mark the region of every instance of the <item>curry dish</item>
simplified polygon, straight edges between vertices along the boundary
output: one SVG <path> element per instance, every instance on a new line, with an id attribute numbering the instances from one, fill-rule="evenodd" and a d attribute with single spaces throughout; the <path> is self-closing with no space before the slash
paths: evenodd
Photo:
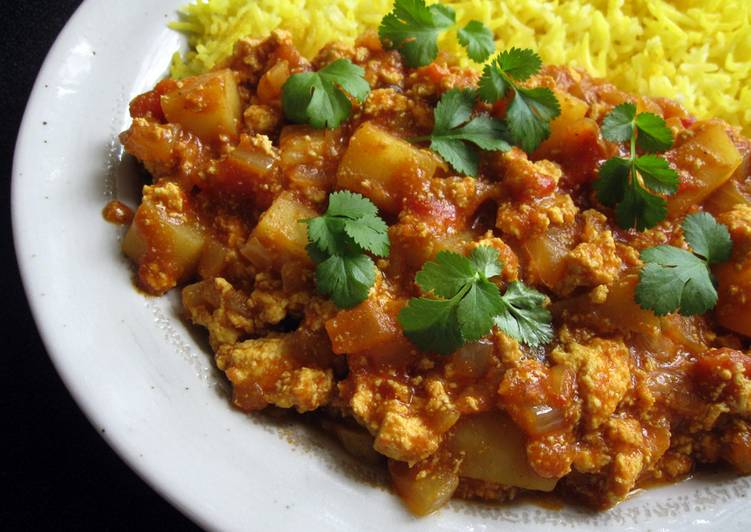
<path id="1" fill-rule="evenodd" d="M 543 142 L 528 152 L 517 146 L 478 150 L 476 177 L 460 171 L 428 146 L 438 102 L 453 89 L 476 89 L 481 75 L 441 54 L 427 65 L 411 68 L 399 50 L 385 48 L 376 33 L 366 33 L 353 45 L 329 44 L 311 62 L 301 56 L 283 31 L 274 31 L 266 40 L 240 39 L 231 58 L 210 73 L 181 80 L 165 80 L 131 102 L 132 126 L 121 135 L 122 144 L 152 175 L 122 246 L 136 266 L 138 286 L 154 296 L 180 286 L 185 313 L 194 324 L 207 328 L 216 363 L 232 384 L 234 406 L 248 412 L 273 406 L 316 414 L 358 460 L 387 463 L 395 490 L 415 514 L 427 514 L 453 497 L 510 500 L 524 491 L 552 492 L 595 509 L 611 507 L 641 484 L 684 479 L 698 464 L 724 463 L 743 474 L 751 473 L 751 216 L 750 141 L 719 120 L 696 121 L 676 102 L 631 95 L 573 68 L 546 65 L 519 86 L 551 89 L 560 105 Z M 419 272 L 430 262 L 480 251 L 493 258 L 488 280 L 499 294 L 521 285 L 542 298 L 536 315 L 551 315 L 549 342 L 525 341 L 497 324 L 479 339 L 457 339 L 459 347 L 424 349 L 425 342 L 405 334 L 404 311 L 416 297 L 438 300 L 437 292 L 421 289 Z M 628 143 L 613 142 L 601 134 L 605 117 L 625 101 L 663 119 L 675 142 L 662 154 L 680 181 L 675 194 L 665 194 L 667 214 L 647 229 L 623 228 L 594 185 L 604 161 L 628 153 Z M 659 245 L 689 250 L 684 229 L 687 215 L 710 212 L 732 238 L 732 257 L 711 267 L 720 300 L 705 313 L 655 312 L 636 302 L 635 294 L 645 260 L 642 251 Z M 316 272 L 322 259 L 311 250 L 310 221 L 330 211 L 336 191 L 349 191 L 347 198 L 367 199 L 387 226 L 388 253 L 361 253 L 376 269 L 362 301 L 338 306 Z M 361 99 L 343 83 L 351 111 L 336 127 L 317 127 L 291 120 L 283 109 L 283 87 L 294 74 L 316 72 L 342 58 L 359 67 L 371 90 Z M 489 122 L 506 118 L 509 97 L 475 102 L 471 112 Z"/>

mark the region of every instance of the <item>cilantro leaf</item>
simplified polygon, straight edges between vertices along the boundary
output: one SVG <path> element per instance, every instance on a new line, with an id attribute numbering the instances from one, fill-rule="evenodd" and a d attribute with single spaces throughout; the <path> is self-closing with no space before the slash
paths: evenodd
<path id="1" fill-rule="evenodd" d="M 534 151 L 550 134 L 550 122 L 560 114 L 560 105 L 554 94 L 549 88 L 543 87 L 528 88 L 520 86 L 516 83 L 525 81 L 539 71 L 542 63 L 540 57 L 533 50 L 513 48 L 499 54 L 492 62 L 485 66 L 479 83 L 478 93 L 481 99 L 492 103 L 504 97 L 509 90 L 514 91 L 514 96 L 508 108 L 506 118 L 512 142 L 528 152 Z"/>
<path id="2" fill-rule="evenodd" d="M 496 326 L 510 336 L 530 346 L 535 346 L 547 343 L 553 339 L 552 316 L 549 310 L 543 307 L 546 297 L 541 293 L 518 281 L 513 281 L 508 287 L 502 298 L 504 309 L 494 320 Z"/>
<path id="3" fill-rule="evenodd" d="M 330 296 L 336 305 L 341 308 L 350 308 L 367 299 L 369 290 L 373 286 L 375 279 L 375 265 L 369 256 L 362 254 L 350 254 L 346 255 L 332 255 L 318 265 L 316 271 L 316 282 L 318 290 L 323 294 Z"/>
<path id="4" fill-rule="evenodd" d="M 662 194 L 673 194 L 678 190 L 679 180 L 677 172 L 671 168 L 665 159 L 655 155 L 646 155 L 635 158 L 633 162 L 634 167 L 642 178 L 646 186 L 654 192 Z"/>
<path id="5" fill-rule="evenodd" d="M 519 88 L 507 111 L 507 119 L 513 142 L 529 154 L 533 151 L 550 135 L 550 122 L 560 114 L 560 106 L 554 94 L 549 88 L 539 87 L 533 89 Z"/>
<path id="6" fill-rule="evenodd" d="M 422 350 L 447 355 L 455 351 L 465 343 L 460 329 L 457 325 L 458 300 L 462 294 L 457 294 L 457 297 L 447 300 L 438 300 L 423 298 L 412 298 L 407 306 L 403 308 L 399 314 L 398 319 L 407 337 Z"/>
<path id="7" fill-rule="evenodd" d="M 671 246 L 658 246 L 642 250 L 641 257 L 645 264 L 640 273 L 640 279 L 635 292 L 636 302 L 643 308 L 652 310 L 658 317 L 677 310 L 685 316 L 702 314 L 715 306 L 718 296 L 713 284 L 710 270 L 705 262 L 688 251 Z"/>
<path id="8" fill-rule="evenodd" d="M 461 45 L 467 49 L 468 56 L 474 61 L 480 63 L 486 61 L 495 50 L 495 46 L 493 34 L 487 27 L 477 20 L 472 20 L 463 28 L 457 32 L 457 37 Z"/>
<path id="9" fill-rule="evenodd" d="M 669 148 L 672 144 L 672 134 L 661 117 L 648 113 L 636 114 L 636 106 L 632 103 L 625 103 L 617 106 L 604 118 L 601 129 L 604 138 L 614 142 L 630 142 L 630 158 L 611 158 L 601 165 L 594 186 L 599 201 L 605 205 L 615 207 L 616 220 L 621 227 L 626 229 L 634 227 L 641 231 L 655 226 L 667 216 L 667 202 L 661 195 L 672 195 L 678 190 L 679 180 L 677 172 L 671 168 L 667 160 L 655 154 L 637 156 L 635 148 L 662 150 Z"/>
<path id="10" fill-rule="evenodd" d="M 452 8 L 438 4 L 427 6 L 424 0 L 396 0 L 392 11 L 383 18 L 379 28 L 379 35 L 381 40 L 387 48 L 396 48 L 404 58 L 407 66 L 412 67 L 424 66 L 432 62 L 437 56 L 438 51 L 437 40 L 439 34 L 455 23 L 455 14 Z"/>
<path id="11" fill-rule="evenodd" d="M 472 263 L 464 256 L 449 251 L 441 251 L 436 256 L 435 261 L 426 262 L 416 276 L 415 281 L 424 292 L 432 292 L 439 297 L 450 298 L 457 294 L 463 286 L 474 281 L 476 271 Z"/>
<path id="12" fill-rule="evenodd" d="M 731 257 L 733 245 L 730 235 L 726 226 L 717 222 L 711 214 L 703 212 L 689 215 L 685 219 L 682 225 L 686 242 L 690 245 L 694 253 L 705 259 L 710 265 L 727 261 Z"/>
<path id="13" fill-rule="evenodd" d="M 504 296 L 490 278 L 500 274 L 502 267 L 497 249 L 486 246 L 479 246 L 467 257 L 450 252 L 440 252 L 434 260 L 426 263 L 416 277 L 416 283 L 425 292 L 443 299 L 413 298 L 400 313 L 398 318 L 406 336 L 422 350 L 443 354 L 450 354 L 466 343 L 478 340 L 489 333 L 495 324 L 521 341 L 535 345 L 552 339 L 551 317 L 549 312 L 542 307 L 546 297 L 520 283 L 512 283 Z"/>
<path id="14" fill-rule="evenodd" d="M 362 103 L 370 92 L 370 86 L 364 78 L 364 70 L 347 59 L 339 59 L 316 72 L 297 73 L 289 77 L 282 88 L 282 102 L 284 113 L 291 121 L 299 123 L 308 123 L 316 128 L 335 128 L 349 117 L 352 104 L 346 93 Z"/>
<path id="15" fill-rule="evenodd" d="M 517 89 L 514 80 L 521 82 L 525 81 L 538 72 L 542 64 L 540 57 L 530 49 L 512 48 L 502 52 L 492 61 L 484 67 L 483 72 L 478 84 L 478 92 L 480 97 L 488 103 L 492 103 L 504 97 L 510 89 Z"/>
<path id="16" fill-rule="evenodd" d="M 380 257 L 386 257 L 389 253 L 389 242 L 387 234 L 388 226 L 380 217 L 372 215 L 368 215 L 352 220 L 347 220 L 344 225 L 344 231 L 360 248 L 373 254 Z"/>
<path id="17" fill-rule="evenodd" d="M 477 176 L 479 163 L 479 155 L 472 144 L 484 150 L 506 151 L 512 148 L 504 138 L 507 134 L 503 122 L 485 115 L 479 115 L 469 120 L 474 105 L 475 91 L 452 89 L 443 94 L 434 111 L 435 123 L 433 131 L 429 137 L 431 141 L 431 149 L 443 157 L 458 172 L 471 176 Z"/>
<path id="18" fill-rule="evenodd" d="M 499 66 L 500 70 L 515 80 L 521 82 L 525 81 L 540 70 L 542 63 L 540 56 L 530 49 L 510 48 L 512 49 L 501 52 L 496 62 Z"/>
<path id="19" fill-rule="evenodd" d="M 355 219 L 364 216 L 377 216 L 378 210 L 376 206 L 367 198 L 357 193 L 355 193 L 345 190 L 330 194 L 327 210 L 327 214 L 331 216 Z"/>
<path id="20" fill-rule="evenodd" d="M 659 152 L 667 150 L 672 147 L 673 141 L 672 132 L 662 117 L 649 112 L 637 113 L 636 105 L 630 102 L 626 102 L 617 106 L 604 118 L 601 129 L 603 138 L 612 142 L 621 143 L 630 141 L 634 135 L 634 130 L 638 133 L 635 137 L 636 145 L 642 150 L 648 152 Z"/>
<path id="21" fill-rule="evenodd" d="M 308 240 L 313 244 L 322 252 L 326 254 L 332 254 L 343 253 L 346 248 L 346 242 L 340 236 L 344 229 L 344 220 L 326 216 L 322 216 L 309 220 L 304 221 L 308 224 Z"/>
<path id="22" fill-rule="evenodd" d="M 616 217 L 620 226 L 624 228 L 633 227 L 640 231 L 654 227 L 667 217 L 667 201 L 663 198 L 653 195 L 643 188 L 637 186 L 628 188 L 623 202 L 616 207 Z"/>
<path id="23" fill-rule="evenodd" d="M 467 89 L 451 89 L 443 94 L 434 111 L 434 131 L 445 131 L 457 127 L 468 120 L 472 113 L 474 105 L 475 95 L 474 91 Z"/>
<path id="24" fill-rule="evenodd" d="M 626 102 L 615 107 L 604 119 L 602 123 L 601 131 L 603 138 L 612 142 L 622 143 L 630 140 L 633 134 L 634 128 L 634 122 L 636 115 L 636 106 L 630 102 Z"/>
<path id="25" fill-rule="evenodd" d="M 470 254 L 469 259 L 476 270 L 489 279 L 498 275 L 502 272 L 502 265 L 499 260 L 499 254 L 496 249 L 488 246 L 477 246 Z"/>
<path id="26" fill-rule="evenodd" d="M 484 66 L 482 75 L 478 83 L 478 95 L 485 102 L 492 103 L 503 98 L 510 88 L 500 70 L 491 63 Z"/>
<path id="27" fill-rule="evenodd" d="M 638 131 L 637 144 L 640 149 L 649 152 L 658 152 L 665 151 L 671 148 L 674 140 L 672 132 L 665 122 L 663 118 L 652 113 L 645 112 L 637 115 L 635 121 L 635 125 Z"/>
<path id="28" fill-rule="evenodd" d="M 308 233 L 309 241 L 314 244 L 323 252 L 329 254 L 343 254 L 352 247 L 353 243 L 363 251 L 370 252 L 377 256 L 384 257 L 388 255 L 390 246 L 387 232 L 388 228 L 384 221 L 377 216 L 377 208 L 371 201 L 358 194 L 347 191 L 333 192 L 329 197 L 329 205 L 324 215 L 304 222 L 308 224 Z"/>
<path id="29" fill-rule="evenodd" d="M 636 289 L 635 298 L 638 304 L 644 308 L 649 309 L 659 316 L 678 310 L 681 314 L 686 316 L 703 314 L 717 305 L 718 296 L 710 265 L 729 260 L 732 253 L 732 241 L 726 227 L 718 223 L 710 213 L 696 213 L 686 217 L 682 225 L 686 242 L 691 246 L 693 253 L 677 247 L 663 245 L 646 249 L 641 252 L 641 257 L 645 264 L 640 273 L 640 279 Z"/>
<path id="30" fill-rule="evenodd" d="M 667 214 L 667 201 L 661 197 L 652 194 L 641 186 L 636 180 L 632 180 L 630 184 L 625 184 L 623 199 L 615 206 L 616 221 L 621 228 L 635 228 L 640 231 L 653 227 L 665 218 Z"/>
<path id="31" fill-rule="evenodd" d="M 503 305 L 498 287 L 483 276 L 473 284 L 458 304 L 458 325 L 465 343 L 477 341 L 491 331 L 493 324 L 493 317 L 503 311 Z"/>
<path id="32" fill-rule="evenodd" d="M 623 201 L 624 196 L 626 192 L 631 166 L 628 160 L 615 157 L 606 161 L 600 167 L 598 171 L 598 178 L 594 183 L 594 188 L 597 194 L 598 200 L 603 204 L 609 206 L 613 206 Z"/>
<path id="33" fill-rule="evenodd" d="M 445 251 L 438 253 L 434 261 L 427 262 L 416 276 L 416 283 L 425 292 L 432 293 L 445 299 L 412 298 L 408 304 L 400 313 L 398 318 L 407 337 L 421 349 L 442 354 L 450 354 L 466 342 L 477 340 L 491 331 L 493 316 L 502 310 L 499 290 L 474 264 L 480 264 L 485 271 L 500 271 L 499 255 L 497 250 L 485 246 L 483 251 L 475 250 L 472 255 L 473 260 L 455 253 Z"/>
<path id="34" fill-rule="evenodd" d="M 356 305 L 366 299 L 375 279 L 375 265 L 366 252 L 383 257 L 388 256 L 390 249 L 386 223 L 377 215 L 377 207 L 361 195 L 347 191 L 341 191 L 330 194 L 328 208 L 324 215 L 311 219 L 301 221 L 308 225 L 308 253 L 316 265 L 316 284 L 320 293 L 330 296 L 340 308 L 349 308 Z"/>

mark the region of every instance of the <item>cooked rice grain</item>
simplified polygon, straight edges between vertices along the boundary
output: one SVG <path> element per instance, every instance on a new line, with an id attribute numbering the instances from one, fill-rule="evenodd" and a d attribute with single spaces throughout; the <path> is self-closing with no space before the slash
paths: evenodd
<path id="1" fill-rule="evenodd" d="M 636 93 L 677 99 L 699 117 L 716 116 L 743 127 L 746 134 L 751 133 L 751 1 L 746 0 L 445 0 L 456 10 L 459 28 L 474 18 L 481 21 L 494 31 L 499 49 L 515 46 L 536 49 L 546 63 L 581 66 L 595 76 L 606 77 L 622 89 Z M 265 37 L 272 29 L 281 28 L 291 31 L 295 43 L 305 56 L 311 57 L 326 43 L 333 40 L 353 41 L 364 29 L 375 28 L 391 7 L 391 0 L 199 0 L 181 9 L 180 21 L 170 24 L 172 28 L 187 34 L 191 50 L 183 57 L 176 55 L 172 65 L 172 76 L 179 77 L 204 72 L 231 53 L 234 42 L 244 36 Z M 452 31 L 441 37 L 441 49 L 456 53 L 464 64 L 471 64 Z"/>

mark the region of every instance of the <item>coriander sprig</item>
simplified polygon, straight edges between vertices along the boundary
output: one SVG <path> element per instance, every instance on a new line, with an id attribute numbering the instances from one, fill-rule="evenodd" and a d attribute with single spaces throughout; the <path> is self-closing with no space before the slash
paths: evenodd
<path id="1" fill-rule="evenodd" d="M 616 222 L 624 229 L 635 227 L 641 231 L 655 226 L 667 216 L 667 201 L 660 195 L 671 195 L 677 191 L 679 180 L 677 172 L 670 167 L 668 161 L 653 153 L 637 156 L 637 148 L 643 152 L 660 152 L 670 149 L 673 144 L 673 135 L 662 118 L 652 113 L 636 113 L 636 106 L 632 103 L 625 103 L 617 106 L 604 118 L 601 130 L 603 137 L 607 140 L 618 143 L 629 142 L 630 148 L 629 158 L 614 157 L 606 161 L 599 169 L 599 176 L 594 185 L 598 198 L 604 205 L 615 207 Z"/>
<path id="2" fill-rule="evenodd" d="M 316 128 L 336 128 L 349 117 L 352 105 L 347 93 L 362 104 L 370 92 L 370 86 L 364 78 L 364 69 L 345 59 L 338 59 L 316 72 L 308 72 L 292 74 L 282 87 L 282 105 L 286 117 L 294 122 L 309 124 Z"/>
<path id="3" fill-rule="evenodd" d="M 715 307 L 718 299 L 714 277 L 710 269 L 711 265 L 726 261 L 731 257 L 733 244 L 726 227 L 716 221 L 712 215 L 707 213 L 696 213 L 686 217 L 682 225 L 686 242 L 690 245 L 692 252 L 672 246 L 664 245 L 646 249 L 641 252 L 641 258 L 644 262 L 635 294 L 636 301 L 642 308 L 652 310 L 656 315 L 661 316 L 677 310 L 682 315 L 689 316 L 702 314 Z"/>
<path id="4" fill-rule="evenodd" d="M 376 268 L 373 261 L 366 253 L 381 257 L 389 256 L 390 246 L 386 224 L 378 215 L 377 207 L 369 200 L 358 194 L 347 191 L 333 192 L 329 197 L 329 203 L 326 213 L 319 217 L 302 221 L 308 225 L 308 253 L 316 264 L 316 284 L 320 293 L 330 296 L 336 305 L 341 308 L 350 308 L 365 300 L 370 289 L 374 285 Z"/>
<path id="5" fill-rule="evenodd" d="M 511 140 L 525 151 L 531 154 L 550 134 L 550 122 L 560 114 L 560 105 L 551 89 L 544 87 L 529 88 L 518 85 L 538 72 L 542 64 L 540 57 L 533 50 L 512 48 L 502 52 L 498 56 L 485 66 L 479 84 L 479 96 L 487 102 L 493 103 L 503 98 L 511 90 L 515 95 L 509 105 L 506 116 Z"/>
<path id="6" fill-rule="evenodd" d="M 383 18 L 379 28 L 379 37 L 387 48 L 394 48 L 398 50 L 409 67 L 417 67 L 426 65 L 434 61 L 438 53 L 437 39 L 439 34 L 454 24 L 455 20 L 454 10 L 447 6 L 436 4 L 427 7 L 424 0 L 396 0 L 392 11 Z"/>
<path id="7" fill-rule="evenodd" d="M 457 38 L 460 43 L 467 51 L 467 55 L 474 61 L 478 63 L 482 63 L 488 59 L 495 51 L 495 44 L 492 31 L 480 22 L 476 20 L 472 20 L 463 28 L 457 32 Z"/>
<path id="8" fill-rule="evenodd" d="M 440 155 L 458 172 L 471 176 L 476 176 L 478 172 L 479 158 L 476 147 L 484 150 L 507 151 L 512 147 L 504 139 L 507 135 L 506 128 L 502 122 L 485 114 L 481 114 L 470 119 L 475 101 L 475 91 L 452 89 L 443 94 L 434 111 L 434 127 L 430 136 L 412 139 L 416 141 L 431 140 L 430 148 Z"/>
<path id="9" fill-rule="evenodd" d="M 502 297 L 498 286 L 489 280 L 502 272 L 502 264 L 497 250 L 487 246 L 479 246 L 472 251 L 469 257 L 446 251 L 439 252 L 434 261 L 427 262 L 416 276 L 415 281 L 423 292 L 432 294 L 434 298 L 423 297 L 410 299 L 408 304 L 400 313 L 398 319 L 406 336 L 422 350 L 446 355 L 451 353 L 466 343 L 476 341 L 489 333 L 494 325 L 518 340 L 533 346 L 552 340 L 551 314 L 542 306 L 545 299 L 543 295 L 519 282 L 512 283 Z"/>

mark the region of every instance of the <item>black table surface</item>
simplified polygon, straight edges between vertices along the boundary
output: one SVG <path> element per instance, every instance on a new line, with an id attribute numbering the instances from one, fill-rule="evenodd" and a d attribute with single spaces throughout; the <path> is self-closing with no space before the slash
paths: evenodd
<path id="1" fill-rule="evenodd" d="M 5 530 L 192 530 L 197 528 L 166 502 L 128 468 L 108 446 L 89 423 L 72 399 L 52 366 L 32 320 L 21 284 L 13 251 L 10 223 L 10 181 L 12 157 L 19 124 L 34 80 L 48 50 L 65 23 L 79 5 L 81 0 L 3 0 L 0 84 L 2 162 L 2 271 L 0 291 L 5 304 L 0 305 L 0 322 L 3 360 L 0 364 L 0 407 L 2 412 L 0 484 L 7 490 L 0 505 L 0 528 Z"/>

